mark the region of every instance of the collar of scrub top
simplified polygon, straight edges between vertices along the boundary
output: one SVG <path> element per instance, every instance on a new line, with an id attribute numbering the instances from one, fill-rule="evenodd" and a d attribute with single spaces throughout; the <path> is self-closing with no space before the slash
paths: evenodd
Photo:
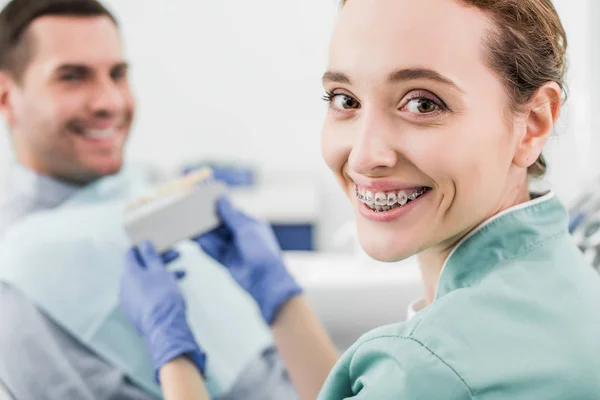
<path id="1" fill-rule="evenodd" d="M 446 260 L 443 266 L 435 299 L 457 289 L 470 286 L 482 278 L 501 262 L 517 255 L 556 235 L 568 232 L 568 217 L 566 211 L 554 194 L 551 192 L 545 195 L 503 211 L 480 225 L 458 243 Z M 407 320 L 411 319 L 420 311 L 427 307 L 426 299 L 422 298 L 409 303 L 407 310 Z"/>
<path id="2" fill-rule="evenodd" d="M 13 164 L 9 170 L 5 189 L 7 194 L 10 199 L 34 203 L 38 208 L 45 209 L 53 208 L 59 205 L 78 190 L 81 186 L 70 184 L 52 177 L 40 174 L 19 164 Z"/>
<path id="3" fill-rule="evenodd" d="M 461 240 L 451 252 L 443 265 L 435 297 L 436 300 L 453 291 L 462 288 L 469 287 L 480 281 L 504 262 L 525 253 L 548 239 L 563 234 L 568 234 L 568 213 L 562 204 L 555 196 L 553 191 L 532 200 L 507 209 L 481 224 Z"/>

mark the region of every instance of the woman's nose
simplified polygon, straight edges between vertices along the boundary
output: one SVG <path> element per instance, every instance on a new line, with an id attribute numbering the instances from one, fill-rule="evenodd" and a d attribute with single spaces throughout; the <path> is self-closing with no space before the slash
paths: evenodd
<path id="1" fill-rule="evenodd" d="M 354 142 L 350 153 L 348 162 L 349 166 L 353 171 L 362 175 L 371 176 L 384 173 L 388 169 L 392 168 L 398 163 L 398 154 L 394 144 L 394 130 L 392 124 L 381 117 L 371 116 L 363 120 L 359 127 L 359 131 Z"/>

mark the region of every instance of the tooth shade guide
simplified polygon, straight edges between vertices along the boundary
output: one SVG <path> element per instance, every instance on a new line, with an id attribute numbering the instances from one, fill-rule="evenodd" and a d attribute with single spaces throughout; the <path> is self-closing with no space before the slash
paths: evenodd
<path id="1" fill-rule="evenodd" d="M 173 195 L 189 189 L 201 183 L 211 181 L 213 174 L 211 168 L 203 168 L 198 171 L 187 175 L 183 177 L 158 187 L 154 194 L 142 197 L 130 203 L 126 207 L 127 210 L 147 203 L 159 197 Z"/>
<path id="2" fill-rule="evenodd" d="M 212 178 L 212 169 L 205 168 L 174 181 L 166 184 L 158 188 L 157 194 L 161 194 L 170 193 L 177 190 L 184 190 L 196 185 L 201 182 Z"/>

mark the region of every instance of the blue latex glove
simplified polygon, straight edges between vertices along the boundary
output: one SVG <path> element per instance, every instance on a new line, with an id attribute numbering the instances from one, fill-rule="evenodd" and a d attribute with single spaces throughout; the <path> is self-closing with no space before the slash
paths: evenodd
<path id="1" fill-rule="evenodd" d="M 573 233 L 579 226 L 583 221 L 585 218 L 585 214 L 580 212 L 580 213 L 574 215 L 571 219 L 569 223 L 569 233 Z"/>
<path id="2" fill-rule="evenodd" d="M 176 271 L 172 273 L 167 270 L 165 264 L 178 257 L 178 253 L 171 251 L 166 253 L 161 257 L 150 242 L 144 242 L 138 248 L 133 248 L 127 253 L 124 271 L 121 282 L 120 299 L 121 307 L 129 317 L 133 324 L 146 341 L 157 376 L 160 368 L 168 362 L 180 356 L 188 356 L 204 375 L 206 357 L 196 342 L 186 320 L 186 308 L 185 303 L 176 281 L 184 276 L 183 271 Z"/>
<path id="3" fill-rule="evenodd" d="M 267 225 L 256 220 L 240 212 L 234 208 L 226 197 L 218 199 L 217 210 L 223 224 L 214 230 L 195 239 L 206 253 L 228 269 L 238 284 L 250 294 L 258 304 L 264 320 L 271 326 L 280 308 L 292 297 L 302 292 L 302 290 L 287 270 L 281 256 L 281 251 L 272 229 Z"/>

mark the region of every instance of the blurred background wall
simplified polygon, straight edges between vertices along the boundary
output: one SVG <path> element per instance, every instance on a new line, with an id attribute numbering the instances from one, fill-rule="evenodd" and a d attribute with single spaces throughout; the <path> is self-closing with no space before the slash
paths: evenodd
<path id="1" fill-rule="evenodd" d="M 320 129 L 327 105 L 319 98 L 323 93 L 319 78 L 325 69 L 329 34 L 337 13 L 337 0 L 309 0 L 297 1 L 257 0 L 196 1 L 182 0 L 106 0 L 107 4 L 120 20 L 127 54 L 132 66 L 131 79 L 138 101 L 138 115 L 128 152 L 130 160 L 149 164 L 166 171 L 175 171 L 187 164 L 207 160 L 242 164 L 255 170 L 260 178 L 288 190 L 288 196 L 274 198 L 258 197 L 263 209 L 278 208 L 278 214 L 294 219 L 294 212 L 315 219 L 314 248 L 329 251 L 348 250 L 351 245 L 340 233 L 340 227 L 351 219 L 350 208 L 321 159 L 320 150 Z M 548 180 L 565 202 L 570 203 L 584 184 L 600 173 L 600 158 L 596 154 L 600 148 L 599 114 L 593 105 L 598 104 L 600 55 L 600 27 L 592 22 L 600 17 L 600 4 L 593 0 L 556 0 L 556 4 L 569 35 L 570 59 L 569 81 L 570 95 L 555 137 L 547 149 L 550 167 Z M 3 125 L 0 134 L 0 184 L 11 158 L 8 135 Z M 306 203 L 301 195 L 308 192 Z"/>

